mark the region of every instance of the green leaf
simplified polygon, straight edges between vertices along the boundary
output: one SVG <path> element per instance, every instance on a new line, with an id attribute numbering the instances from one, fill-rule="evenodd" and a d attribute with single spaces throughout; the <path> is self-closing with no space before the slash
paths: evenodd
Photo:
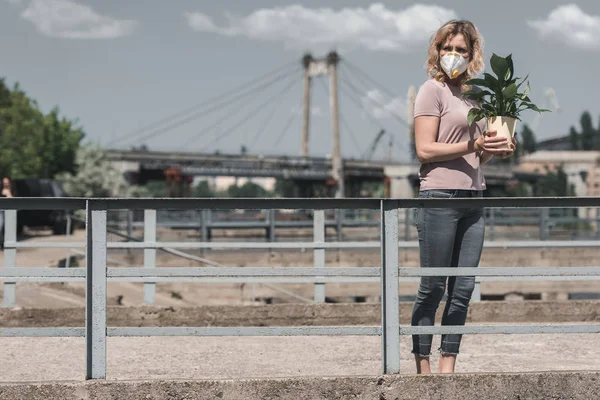
<path id="1" fill-rule="evenodd" d="M 491 58 L 490 62 L 493 72 L 496 74 L 500 81 L 504 81 L 511 78 L 509 77 L 510 71 L 510 64 L 512 64 L 512 61 L 509 61 L 508 58 L 504 58 L 499 56 L 494 53 Z"/>
<path id="2" fill-rule="evenodd" d="M 470 99 L 478 101 L 482 99 L 486 96 L 491 96 L 492 94 L 491 92 L 482 90 L 483 91 L 467 91 L 462 94 Z"/>
<path id="3" fill-rule="evenodd" d="M 514 98 L 517 94 L 517 87 L 515 84 L 511 84 L 511 85 L 507 87 L 502 91 L 502 95 L 503 95 L 505 101 L 514 101 Z"/>
<path id="4" fill-rule="evenodd" d="M 471 125 L 475 122 L 480 121 L 485 115 L 483 110 L 478 108 L 471 108 L 468 113 L 468 124 Z"/>
<path id="5" fill-rule="evenodd" d="M 512 58 L 512 54 L 509 54 L 506 58 L 506 60 L 508 64 L 508 73 L 506 79 L 508 81 L 513 79 L 514 73 L 514 64 Z M 510 83 L 514 83 L 516 82 L 512 82 Z"/>
<path id="6" fill-rule="evenodd" d="M 528 95 L 530 91 L 530 85 L 528 81 L 527 83 L 525 89 L 523 93 L 524 95 Z"/>

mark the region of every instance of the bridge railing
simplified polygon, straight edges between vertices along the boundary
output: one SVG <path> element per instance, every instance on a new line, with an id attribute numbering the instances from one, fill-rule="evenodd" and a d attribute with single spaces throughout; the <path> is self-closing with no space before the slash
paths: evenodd
<path id="1" fill-rule="evenodd" d="M 595 207 L 600 206 L 600 198 L 542 198 L 428 199 L 204 199 L 36 199 L 0 199 L 0 209 L 6 210 L 6 241 L 4 267 L 0 269 L 0 277 L 4 278 L 4 297 L 14 295 L 16 281 L 64 280 L 84 280 L 86 284 L 86 308 L 85 327 L 21 328 L 1 328 L 0 336 L 53 337 L 86 337 L 86 379 L 102 379 L 106 377 L 106 337 L 173 336 L 329 336 L 353 335 L 382 337 L 382 371 L 386 374 L 400 372 L 400 335 L 431 334 L 491 334 L 600 333 L 600 324 L 567 325 L 563 324 L 436 326 L 401 326 L 399 311 L 399 279 L 427 276 L 532 277 L 600 277 L 600 266 L 539 268 L 527 267 L 434 268 L 402 268 L 399 264 L 399 249 L 415 247 L 416 243 L 399 242 L 399 209 L 425 207 Z M 311 280 L 318 285 L 333 281 L 361 282 L 367 279 L 381 282 L 382 321 L 380 326 L 237 327 L 108 327 L 106 317 L 107 309 L 106 298 L 108 281 L 144 282 L 150 293 L 157 282 L 236 281 L 260 281 L 275 279 Z M 319 227 L 316 240 L 311 242 L 248 243 L 220 243 L 158 242 L 151 222 L 142 242 L 107 242 L 107 211 L 121 209 L 143 209 L 150 222 L 156 220 L 156 209 L 209 209 L 312 209 L 317 211 L 315 221 L 321 227 L 320 217 L 324 209 L 367 209 L 380 211 L 380 239 L 375 242 L 325 242 Z M 312 248 L 315 253 L 315 266 L 311 268 L 251 267 L 213 267 L 157 268 L 155 263 L 156 251 L 160 247 L 179 248 L 256 248 L 260 246 L 283 248 Z M 16 209 L 86 210 L 86 241 L 79 243 L 16 242 Z M 16 268 L 16 249 L 30 247 L 83 247 L 86 254 L 86 266 L 82 268 Z M 381 264 L 373 267 L 324 268 L 324 250 L 332 248 L 366 248 L 377 247 L 381 250 Z M 107 252 L 108 248 L 123 249 L 144 249 L 145 261 L 143 268 L 107 267 Z M 536 244 L 545 247 L 598 247 L 597 241 L 546 242 Z M 519 242 L 511 243 L 493 242 L 494 247 L 535 247 L 536 243 Z M 323 286 L 316 286 L 317 295 L 323 296 Z"/>

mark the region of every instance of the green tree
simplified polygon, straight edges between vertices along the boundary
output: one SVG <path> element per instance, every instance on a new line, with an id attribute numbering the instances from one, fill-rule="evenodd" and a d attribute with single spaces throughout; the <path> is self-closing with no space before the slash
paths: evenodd
<path id="1" fill-rule="evenodd" d="M 579 133 L 576 131 L 574 127 L 571 127 L 569 131 L 569 136 L 570 150 L 574 150 L 576 151 L 581 150 Z"/>
<path id="2" fill-rule="evenodd" d="M 553 170 L 546 166 L 546 173 L 535 185 L 535 196 L 545 197 L 546 196 L 551 197 L 570 196 L 574 196 L 574 189 L 568 182 L 568 177 L 564 170 L 562 164 Z"/>
<path id="3" fill-rule="evenodd" d="M 44 115 L 40 110 L 36 102 L 28 97 L 17 83 L 11 91 L 5 86 L 4 80 L 0 80 L 0 173 L 17 178 L 31 177 L 36 178 L 53 178 L 57 173 L 66 172 L 75 172 L 75 154 L 84 136 L 83 131 L 72 122 L 60 116 L 58 108 L 54 108 L 48 115 Z"/>
<path id="4" fill-rule="evenodd" d="M 521 147 L 520 154 L 521 155 L 534 153 L 537 149 L 537 141 L 534 133 L 526 123 L 524 125 L 518 136 L 520 136 L 520 145 L 516 148 Z"/>
<path id="5" fill-rule="evenodd" d="M 125 180 L 122 173 L 113 166 L 107 159 L 106 154 L 106 150 L 98 146 L 86 144 L 77 151 L 75 161 L 77 173 L 62 173 L 57 175 L 56 178 L 63 186 L 65 190 L 70 196 L 85 197 L 144 197 L 149 196 L 149 192 L 145 188 L 137 186 L 130 186 Z"/>
<path id="6" fill-rule="evenodd" d="M 582 129 L 581 134 L 581 146 L 583 150 L 593 150 L 594 146 L 595 138 L 596 134 L 596 130 L 593 125 L 592 118 L 589 112 L 585 110 L 582 114 L 580 118 L 580 124 Z"/>
<path id="7" fill-rule="evenodd" d="M 195 197 L 214 197 L 215 193 L 210 189 L 209 182 L 207 181 L 202 181 L 195 185 L 192 189 L 192 196 Z"/>
<path id="8" fill-rule="evenodd" d="M 261 186 L 252 182 L 248 181 L 243 186 L 231 185 L 228 189 L 228 195 L 231 197 L 242 197 L 246 198 L 263 197 L 270 197 L 270 193 L 265 189 Z"/>

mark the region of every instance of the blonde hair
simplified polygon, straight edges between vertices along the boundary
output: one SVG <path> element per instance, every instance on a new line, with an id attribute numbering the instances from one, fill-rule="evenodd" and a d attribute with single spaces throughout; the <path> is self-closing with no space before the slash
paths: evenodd
<path id="1" fill-rule="evenodd" d="M 467 71 L 458 78 L 461 86 L 464 86 L 464 82 L 474 77 L 483 71 L 485 65 L 483 47 L 484 47 L 483 38 L 473 23 L 466 20 L 451 20 L 438 29 L 434 36 L 432 37 L 428 51 L 428 57 L 426 65 L 428 75 L 432 77 L 438 82 L 445 83 L 448 78 L 440 65 L 440 51 L 443 45 L 457 35 L 461 34 L 464 36 L 470 56 L 470 61 Z"/>

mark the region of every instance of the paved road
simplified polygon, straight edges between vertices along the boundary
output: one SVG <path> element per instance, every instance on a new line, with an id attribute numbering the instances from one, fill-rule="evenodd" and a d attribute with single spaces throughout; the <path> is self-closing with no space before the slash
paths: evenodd
<path id="1" fill-rule="evenodd" d="M 379 375 L 381 366 L 379 337 L 291 337 L 217 338 L 161 337 L 157 338 L 108 338 L 108 379 L 198 379 L 303 376 Z M 570 370 L 600 370 L 600 338 L 596 335 L 477 335 L 465 336 L 456 372 L 492 372 Z M 84 338 L 0 338 L 0 381 L 80 380 L 84 378 L 85 366 Z M 410 353 L 409 337 L 403 337 L 401 343 L 402 354 L 401 367 L 403 373 L 415 373 Z M 437 337 L 433 342 L 436 349 L 439 342 Z"/>

